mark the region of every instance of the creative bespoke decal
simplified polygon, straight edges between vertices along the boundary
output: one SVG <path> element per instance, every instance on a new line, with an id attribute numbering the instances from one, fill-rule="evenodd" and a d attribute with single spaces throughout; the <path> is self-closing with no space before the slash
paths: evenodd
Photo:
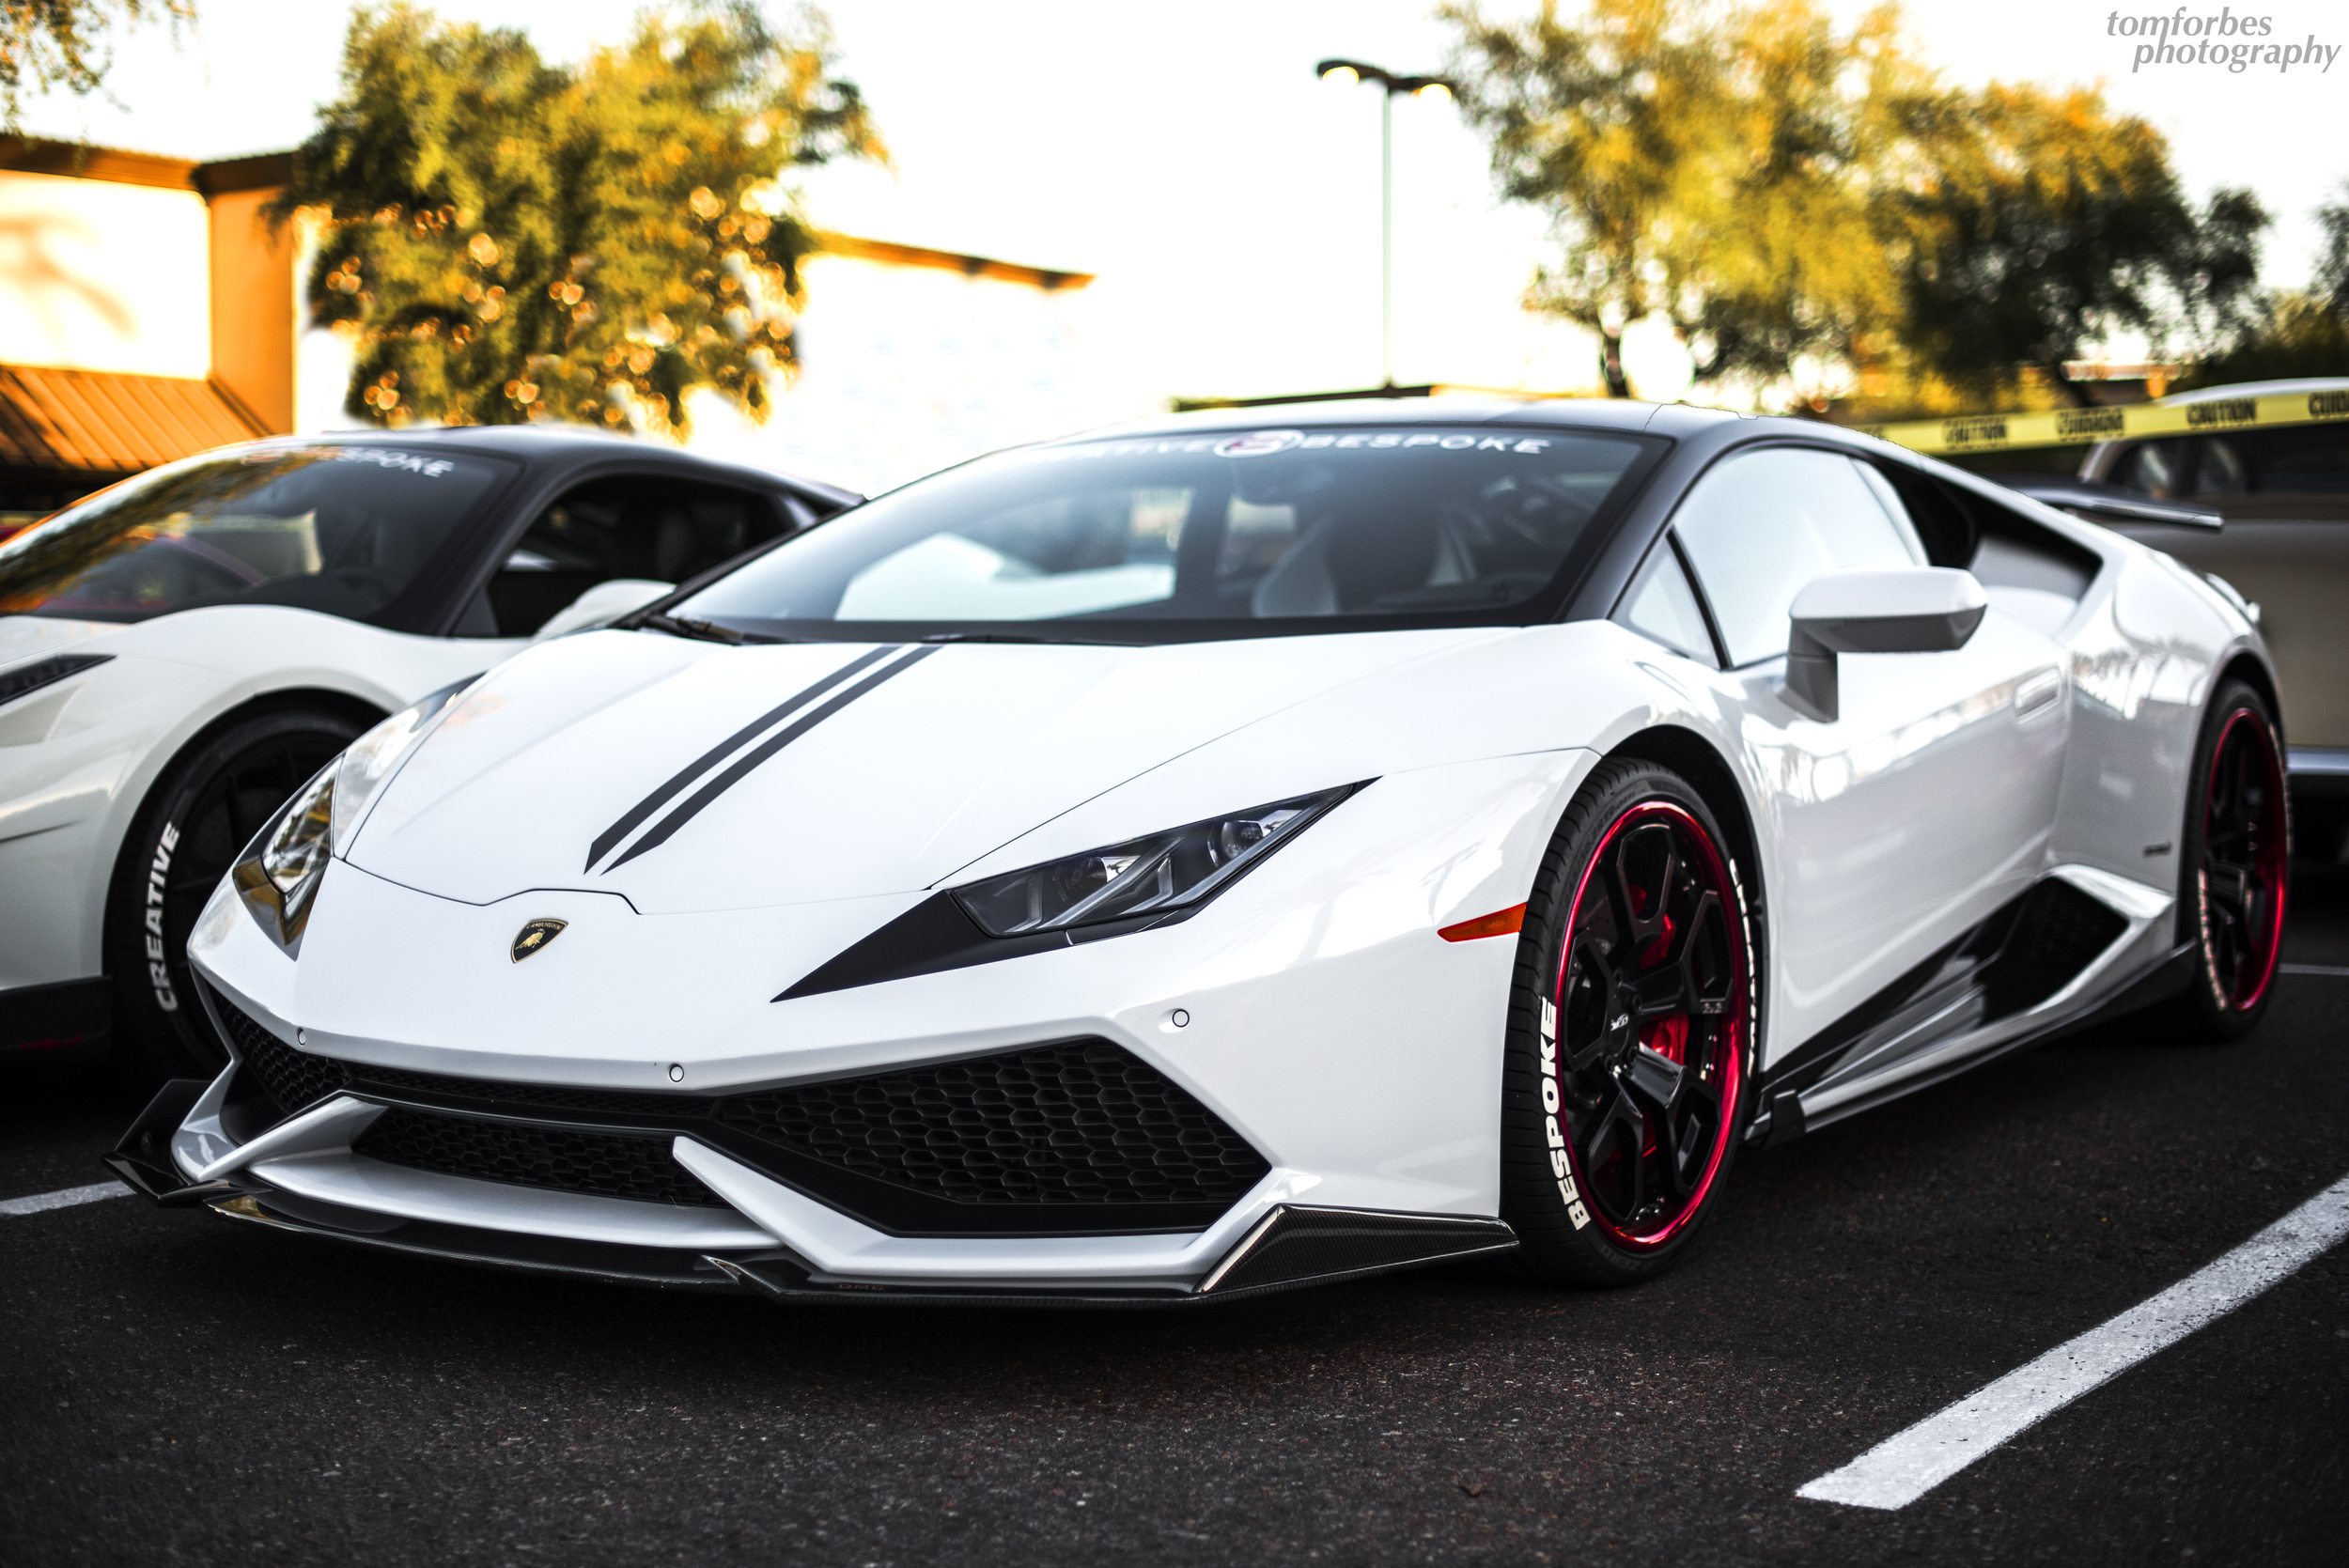
<path id="1" fill-rule="evenodd" d="M 567 928 L 568 922 L 555 918 L 538 918 L 527 922 L 514 939 L 510 951 L 511 962 L 518 963 L 540 952 Z"/>
<path id="2" fill-rule="evenodd" d="M 1542 455 L 1557 438 L 1526 436 L 1518 432 L 1382 430 L 1313 433 L 1283 429 L 1222 436 L 1133 439 L 1025 449 L 989 460 L 999 462 L 1058 462 L 1112 458 L 1207 454 L 1232 458 L 1257 457 L 1291 451 L 1430 450 L 1495 452 Z"/>
<path id="3" fill-rule="evenodd" d="M 1242 458 L 1268 455 L 1299 445 L 1305 439 L 1302 431 L 1283 429 L 1262 431 L 1229 438 L 1216 444 L 1213 449 L 1216 455 L 1228 458 Z"/>
<path id="4" fill-rule="evenodd" d="M 607 873 L 659 846 L 725 791 L 802 735 L 881 684 L 940 650 L 935 645 L 917 648 L 909 653 L 894 645 L 865 653 L 745 725 L 663 784 L 598 837 L 591 847 L 584 869 L 591 871 L 671 800 L 752 740 L 855 676 L 896 654 L 905 654 L 760 741 L 661 817 L 603 868 Z"/>
<path id="5" fill-rule="evenodd" d="M 179 826 L 167 823 L 162 831 L 146 888 L 145 939 L 149 979 L 157 1005 L 163 1012 L 177 1012 L 179 1005 L 166 960 L 163 920 L 167 873 L 180 835 Z"/>
<path id="6" fill-rule="evenodd" d="M 1539 1028 L 1540 1061 L 1546 1139 L 1552 1171 L 1561 1198 L 1577 1231 L 1589 1224 L 1589 1217 L 1574 1179 L 1568 1151 L 1560 1126 L 1561 1094 L 1557 1066 L 1558 1012 L 1552 1001 L 1542 999 Z"/>

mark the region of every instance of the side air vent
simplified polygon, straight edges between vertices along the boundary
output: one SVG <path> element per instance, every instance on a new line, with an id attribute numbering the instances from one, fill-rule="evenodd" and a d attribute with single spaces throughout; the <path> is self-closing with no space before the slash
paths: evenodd
<path id="1" fill-rule="evenodd" d="M 1962 937 L 1828 1026 L 1769 1075 L 1764 1091 L 1773 1103 L 1784 1095 L 1859 1081 L 1983 1027 L 2030 1010 L 2055 996 L 2127 932 L 2129 923 L 2114 909 L 2060 877 L 2047 877 L 1999 908 Z M 1787 1134 L 1773 1110 L 1772 1141 L 1781 1142 Z"/>
<path id="2" fill-rule="evenodd" d="M 347 1063 L 293 1048 L 229 1001 L 223 993 L 207 986 L 210 1000 L 248 1076 L 255 1079 L 282 1115 L 290 1115 L 350 1085 L 350 1072 Z"/>

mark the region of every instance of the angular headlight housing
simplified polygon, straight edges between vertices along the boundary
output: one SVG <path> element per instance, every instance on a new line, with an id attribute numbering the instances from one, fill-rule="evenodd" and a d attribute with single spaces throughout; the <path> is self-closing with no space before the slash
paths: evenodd
<path id="1" fill-rule="evenodd" d="M 1035 866 L 951 890 L 963 909 L 989 937 L 1027 936 L 1157 916 L 1195 908 L 1267 858 L 1276 848 L 1362 785 L 1354 784 L 1199 821 L 1174 830 Z"/>
<path id="2" fill-rule="evenodd" d="M 288 952 L 296 951 L 318 886 L 338 845 L 347 846 L 397 767 L 452 703 L 478 675 L 438 690 L 366 732 L 314 776 L 252 842 L 229 873 L 230 880 L 258 924 Z"/>

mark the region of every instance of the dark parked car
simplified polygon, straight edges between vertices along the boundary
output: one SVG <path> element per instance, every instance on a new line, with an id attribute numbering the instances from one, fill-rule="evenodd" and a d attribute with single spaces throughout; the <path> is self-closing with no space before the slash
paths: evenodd
<path id="1" fill-rule="evenodd" d="M 2098 443 L 2085 456 L 2078 477 L 1997 474 L 2018 490 L 2155 547 L 2226 582 L 2258 608 L 2262 631 L 2278 669 L 2300 852 L 2319 859 L 2341 859 L 2349 831 L 2349 422 L 2165 436 Z M 2285 396 L 2349 393 L 2349 379 L 2313 379 L 2208 388 L 2166 399 L 2168 405 Z"/>

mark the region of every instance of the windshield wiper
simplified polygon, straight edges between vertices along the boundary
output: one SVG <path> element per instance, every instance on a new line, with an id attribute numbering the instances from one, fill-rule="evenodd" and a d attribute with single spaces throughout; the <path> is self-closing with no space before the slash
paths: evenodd
<path id="1" fill-rule="evenodd" d="M 731 646 L 785 643 L 798 640 L 768 636 L 738 630 L 707 620 L 678 617 L 655 613 L 645 616 L 637 623 L 678 637 L 713 642 Z"/>
<path id="2" fill-rule="evenodd" d="M 1088 646 L 1125 646 L 1129 644 L 1106 641 L 1066 637 L 1049 637 L 1003 632 L 952 631 L 928 634 L 917 640 L 926 644 L 1012 644 Z"/>

